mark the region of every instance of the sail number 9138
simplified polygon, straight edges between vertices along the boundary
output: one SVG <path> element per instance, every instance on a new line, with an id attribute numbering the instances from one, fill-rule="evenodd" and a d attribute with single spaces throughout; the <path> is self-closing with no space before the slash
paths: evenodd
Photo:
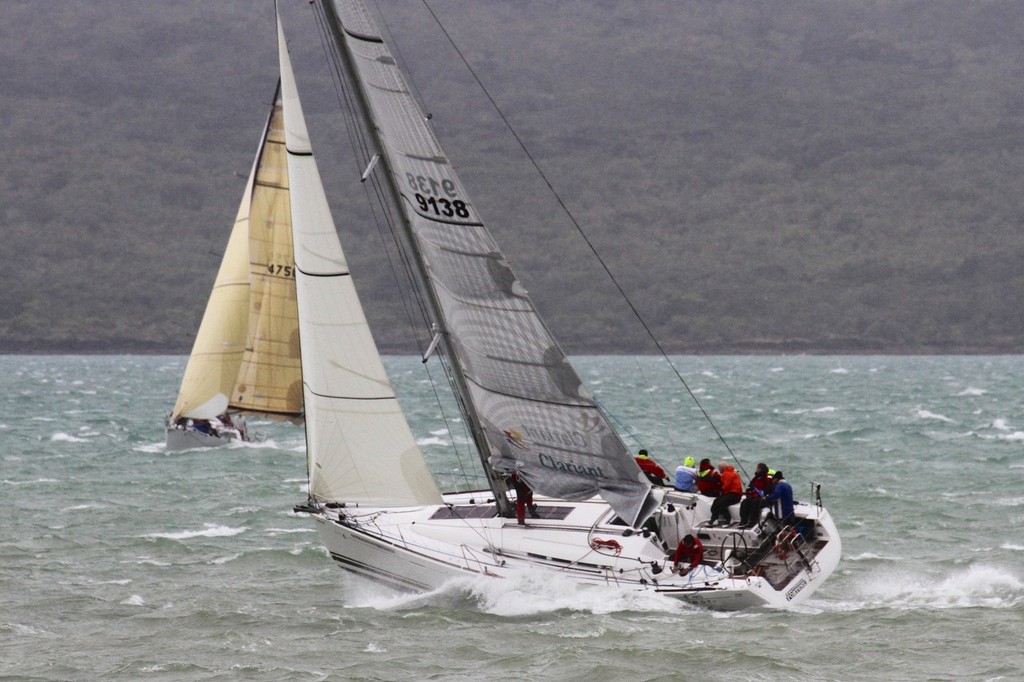
<path id="1" fill-rule="evenodd" d="M 455 183 L 450 179 L 445 179 L 439 182 L 432 177 L 406 173 L 407 181 L 421 212 L 446 217 L 470 218 L 470 213 L 467 205 L 464 201 L 454 198 L 457 196 Z"/>

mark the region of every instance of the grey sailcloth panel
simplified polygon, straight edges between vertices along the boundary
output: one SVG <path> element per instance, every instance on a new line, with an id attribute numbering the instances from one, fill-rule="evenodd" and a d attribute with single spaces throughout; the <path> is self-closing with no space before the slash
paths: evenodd
<path id="1" fill-rule="evenodd" d="M 335 0 L 335 6 L 347 36 L 347 47 L 372 110 L 373 122 L 383 143 L 416 244 L 427 266 L 427 275 L 440 307 L 440 323 L 449 336 L 455 356 L 469 386 L 468 403 L 477 415 L 488 440 L 490 465 L 498 472 L 518 471 L 537 493 L 558 498 L 579 500 L 599 494 L 629 523 L 647 514 L 650 486 L 627 449 L 600 411 L 544 324 L 482 222 L 434 136 L 362 4 L 348 0 Z"/>

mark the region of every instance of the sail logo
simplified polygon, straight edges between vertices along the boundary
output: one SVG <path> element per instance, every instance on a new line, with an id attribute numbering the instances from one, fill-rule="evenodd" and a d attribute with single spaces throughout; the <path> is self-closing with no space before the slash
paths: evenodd
<path id="1" fill-rule="evenodd" d="M 588 433 L 596 431 L 603 431 L 604 427 L 601 418 L 596 415 L 590 415 L 584 412 L 580 414 L 579 418 L 581 423 L 581 427 L 584 432 Z"/>
<path id="2" fill-rule="evenodd" d="M 547 468 L 566 473 L 588 476 L 596 478 L 606 478 L 600 466 L 586 466 L 565 460 L 557 459 L 551 455 L 541 452 L 538 456 L 539 463 L 543 466 Z"/>
<path id="3" fill-rule="evenodd" d="M 529 447 L 524 440 L 522 435 L 517 431 L 511 429 L 507 429 L 502 432 L 507 442 L 514 447 L 521 450 L 528 450 Z"/>
<path id="4" fill-rule="evenodd" d="M 524 427 L 527 436 L 531 438 L 534 442 L 541 442 L 550 443 L 560 447 L 574 447 L 583 449 L 588 448 L 588 437 L 579 431 L 569 431 L 546 429 L 531 427 Z"/>

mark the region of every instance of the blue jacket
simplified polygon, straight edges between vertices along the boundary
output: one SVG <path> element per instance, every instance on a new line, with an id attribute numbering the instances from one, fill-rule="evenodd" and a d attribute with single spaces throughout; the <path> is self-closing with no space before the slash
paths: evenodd
<path id="1" fill-rule="evenodd" d="M 766 496 L 766 500 L 774 502 L 777 501 L 775 512 L 777 516 L 781 521 L 794 516 L 794 506 L 793 491 L 791 485 L 784 479 L 776 482 L 775 487 L 773 492 Z"/>
<path id="2" fill-rule="evenodd" d="M 675 472 L 674 486 L 677 490 L 689 492 L 696 492 L 696 486 L 697 474 L 695 469 L 691 467 L 679 466 Z"/>

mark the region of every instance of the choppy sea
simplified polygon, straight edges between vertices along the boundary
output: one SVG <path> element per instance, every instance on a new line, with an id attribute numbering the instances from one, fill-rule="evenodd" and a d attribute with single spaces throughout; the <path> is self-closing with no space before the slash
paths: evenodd
<path id="1" fill-rule="evenodd" d="M 257 421 L 263 442 L 214 450 L 164 452 L 162 420 L 174 399 L 186 358 L 143 356 L 0 356 L 0 680 L 1020 680 L 1024 675 L 1024 357 L 682 357 L 673 359 L 688 385 L 748 473 L 759 460 L 784 471 L 800 498 L 821 482 L 823 500 L 838 522 L 845 549 L 841 567 L 809 601 L 789 610 L 711 613 L 657 596 L 569 584 L 552 577 L 465 580 L 428 594 L 396 594 L 339 570 L 322 549 L 310 521 L 291 509 L 305 498 L 304 440 L 301 428 Z M 728 458 L 727 451 L 663 360 L 583 356 L 575 362 L 631 445 L 647 447 L 662 464 L 674 468 L 685 455 Z M 438 422 L 441 412 L 414 358 L 387 358 L 412 423 L 442 483 L 460 473 L 448 454 L 461 437 Z"/>

